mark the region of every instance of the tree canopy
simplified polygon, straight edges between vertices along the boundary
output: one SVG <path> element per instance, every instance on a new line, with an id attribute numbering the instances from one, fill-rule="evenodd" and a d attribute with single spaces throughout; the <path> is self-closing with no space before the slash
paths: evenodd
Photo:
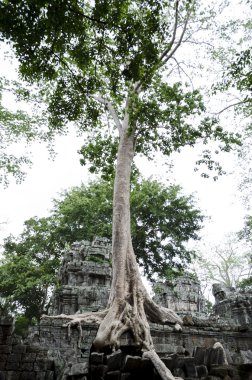
<path id="1" fill-rule="evenodd" d="M 141 153 L 152 159 L 157 150 L 168 155 L 186 145 L 193 146 L 199 139 L 205 143 L 211 138 L 219 141 L 220 149 L 225 151 L 232 149 L 232 143 L 238 143 L 237 136 L 224 132 L 216 118 L 198 117 L 206 111 L 199 90 L 190 90 L 180 83 L 175 83 L 169 75 L 170 61 L 180 46 L 198 29 L 206 26 L 210 18 L 197 12 L 198 5 L 194 2 L 184 1 L 166 2 L 140 1 L 100 1 L 93 3 L 67 0 L 47 2 L 23 0 L 18 2 L 14 1 L 0 2 L 0 31 L 4 39 L 11 40 L 20 62 L 20 72 L 23 78 L 32 83 L 37 82 L 41 88 L 40 92 L 48 106 L 49 124 L 53 133 L 64 133 L 68 121 L 73 121 L 89 134 L 82 149 L 82 163 L 91 162 L 90 171 L 102 170 L 105 175 L 109 174 L 114 163 L 117 151 L 118 135 L 113 132 L 123 114 L 127 95 L 130 95 L 130 127 L 137 131 L 135 138 L 135 153 Z M 207 150 L 201 160 L 211 169 L 215 166 Z M 135 91 L 139 91 L 141 96 L 134 95 Z M 217 164 L 217 168 L 221 174 L 220 168 Z"/>

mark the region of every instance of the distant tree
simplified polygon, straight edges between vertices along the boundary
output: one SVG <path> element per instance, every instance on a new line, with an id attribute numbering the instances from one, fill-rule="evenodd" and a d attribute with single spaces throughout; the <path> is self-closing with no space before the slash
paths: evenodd
<path id="1" fill-rule="evenodd" d="M 0 184 L 7 186 L 11 176 L 15 178 L 17 182 L 23 181 L 25 174 L 24 168 L 31 165 L 32 162 L 28 152 L 23 149 L 23 154 L 17 154 L 15 144 L 18 143 L 23 143 L 23 148 L 26 146 L 26 149 L 34 140 L 43 140 L 46 136 L 40 129 L 42 121 L 38 117 L 32 116 L 22 110 L 12 111 L 6 108 L 2 104 L 2 97 L 4 92 L 18 93 L 18 91 L 22 91 L 20 85 L 16 83 L 10 82 L 5 79 L 0 77 Z"/>
<path id="2" fill-rule="evenodd" d="M 245 219 L 244 227 L 239 233 L 239 237 L 241 241 L 246 241 L 246 242 L 250 248 L 249 262 L 250 268 L 252 265 L 252 216 L 248 216 L 248 214 Z M 252 274 L 250 271 L 250 275 L 246 278 L 242 279 L 239 284 L 240 287 L 244 289 L 251 289 L 252 283 Z"/>
<path id="3" fill-rule="evenodd" d="M 229 235 L 224 243 L 217 246 L 207 247 L 207 252 L 200 252 L 199 255 L 198 264 L 200 269 L 197 272 L 204 288 L 206 288 L 214 283 L 220 283 L 227 287 L 234 287 L 238 288 L 242 280 L 249 277 L 252 272 L 251 253 L 248 248 L 243 245 L 238 239 L 236 235 Z"/>
<path id="4" fill-rule="evenodd" d="M 25 228 L 23 233 L 16 239 L 12 236 L 6 239 L 2 256 L 0 268 L 0 296 L 5 301 L 6 307 L 10 312 L 20 313 L 31 322 L 33 318 L 39 320 L 41 316 L 47 309 L 50 295 L 49 290 L 57 283 L 56 275 L 56 271 L 59 266 L 60 250 L 60 244 L 57 239 L 53 234 L 53 226 L 54 222 L 49 218 L 43 218 L 39 219 L 33 218 L 25 222 Z"/>

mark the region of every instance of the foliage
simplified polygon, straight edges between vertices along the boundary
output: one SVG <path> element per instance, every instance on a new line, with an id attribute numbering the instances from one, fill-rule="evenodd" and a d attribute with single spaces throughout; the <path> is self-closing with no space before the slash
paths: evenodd
<path id="1" fill-rule="evenodd" d="M 2 78 L 0 78 L 0 182 L 7 186 L 9 175 L 14 176 L 18 182 L 22 180 L 24 175 L 23 168 L 24 165 L 29 165 L 31 162 L 27 155 L 20 155 L 22 156 L 15 155 L 9 152 L 8 148 L 22 139 L 27 143 L 31 142 L 34 138 L 35 128 L 34 120 L 26 113 L 22 111 L 11 112 L 11 111 L 2 106 L 2 97 L 3 89 L 7 82 Z"/>
<path id="2" fill-rule="evenodd" d="M 118 137 L 114 129 L 124 112 L 125 102 L 127 98 L 131 129 L 135 131 L 135 152 L 146 155 L 151 160 L 158 149 L 166 156 L 186 145 L 193 146 L 199 141 L 206 143 L 211 139 L 219 141 L 220 150 L 228 151 L 239 142 L 238 136 L 224 131 L 219 125 L 216 119 L 202 116 L 206 110 L 198 90 L 189 90 L 185 85 L 173 82 L 165 68 L 170 66 L 170 60 L 176 52 L 179 46 L 198 30 L 207 26 L 210 17 L 197 11 L 197 3 L 185 0 L 173 2 L 168 1 L 156 2 L 149 0 L 143 2 L 131 1 L 122 2 L 117 0 L 109 1 L 86 2 L 67 0 L 46 2 L 25 0 L 19 1 L 9 0 L 0 2 L 0 31 L 4 39 L 12 42 L 20 63 L 20 72 L 23 78 L 32 83 L 37 82 L 41 88 L 40 92 L 48 106 L 49 122 L 52 133 L 64 133 L 68 121 L 76 122 L 81 131 L 85 130 L 88 134 L 84 145 L 81 150 L 83 163 L 91 162 L 90 171 L 96 172 L 101 170 L 104 176 L 111 175 L 117 150 Z M 216 167 L 218 174 L 223 174 L 220 165 L 214 165 L 210 154 L 207 150 L 198 163 L 205 163 L 210 170 Z M 136 90 L 142 95 L 137 95 Z"/>
<path id="3" fill-rule="evenodd" d="M 59 265 L 59 255 L 60 255 L 58 242 L 51 229 L 53 223 L 50 218 L 32 218 L 25 222 L 25 227 L 24 231 L 18 239 L 11 236 L 5 241 L 4 248 L 3 257 L 0 268 L 0 296 L 8 301 L 10 312 L 22 312 L 24 316 L 31 321 L 34 316 L 38 321 L 41 315 L 47 310 L 50 290 L 51 286 L 56 283 L 55 272 Z"/>
<path id="4" fill-rule="evenodd" d="M 24 339 L 27 335 L 29 326 L 31 326 L 32 321 L 26 317 L 22 315 L 17 315 L 15 319 L 15 328 L 14 333 L 18 335 L 23 337 Z"/>

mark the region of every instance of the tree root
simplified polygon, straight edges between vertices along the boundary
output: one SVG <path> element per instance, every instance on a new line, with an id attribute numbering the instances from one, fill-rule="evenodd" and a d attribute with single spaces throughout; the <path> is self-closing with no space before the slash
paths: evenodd
<path id="1" fill-rule="evenodd" d="M 152 350 L 143 353 L 143 357 L 146 358 L 150 359 L 158 373 L 163 380 L 183 380 L 183 379 L 176 377 L 173 376 L 171 372 L 165 365 L 154 350 Z"/>

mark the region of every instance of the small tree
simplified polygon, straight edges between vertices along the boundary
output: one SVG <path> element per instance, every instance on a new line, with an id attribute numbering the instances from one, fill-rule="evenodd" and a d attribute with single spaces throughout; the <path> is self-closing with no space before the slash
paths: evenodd
<path id="1" fill-rule="evenodd" d="M 250 276 L 252 268 L 249 248 L 243 245 L 238 239 L 236 235 L 229 235 L 226 241 L 219 245 L 206 248 L 206 252 L 200 252 L 198 262 L 200 270 L 197 270 L 200 280 L 205 290 L 209 287 L 211 287 L 213 283 L 220 283 L 227 287 L 239 287 L 242 280 Z M 211 256 L 211 260 L 207 258 Z"/>

